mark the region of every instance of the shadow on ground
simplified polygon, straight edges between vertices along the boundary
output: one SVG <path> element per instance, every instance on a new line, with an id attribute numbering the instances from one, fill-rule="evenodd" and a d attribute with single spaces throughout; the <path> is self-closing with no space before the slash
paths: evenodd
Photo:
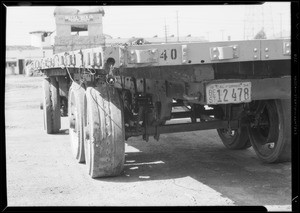
<path id="1" fill-rule="evenodd" d="M 124 182 L 163 180 L 181 178 L 188 176 L 212 188 L 226 196 L 242 204 L 249 203 L 253 200 L 253 206 L 260 202 L 266 205 L 291 205 L 291 163 L 269 164 L 261 163 L 256 156 L 252 148 L 245 150 L 229 150 L 225 148 L 214 130 L 191 133 L 186 133 L 163 135 L 159 142 L 152 140 L 147 143 L 143 141 L 139 138 L 129 139 L 125 159 L 125 166 L 123 174 L 118 177 L 97 179 L 101 181 Z M 197 143 L 194 139 L 198 139 Z"/>

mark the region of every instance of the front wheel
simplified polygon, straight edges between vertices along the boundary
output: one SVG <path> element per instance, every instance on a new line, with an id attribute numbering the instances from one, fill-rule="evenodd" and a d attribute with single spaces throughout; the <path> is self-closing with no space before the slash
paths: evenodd
<path id="1" fill-rule="evenodd" d="M 61 127 L 60 108 L 60 104 L 59 87 L 58 83 L 55 77 L 48 77 L 43 79 L 43 105 L 42 110 L 43 108 L 44 122 L 44 128 L 48 134 L 51 134 L 58 133 Z"/>
<path id="2" fill-rule="evenodd" d="M 257 155 L 263 162 L 270 163 L 290 161 L 291 159 L 291 99 L 285 100 L 279 100 L 257 101 L 250 104 L 250 109 L 256 113 L 250 118 L 250 123 L 247 128 L 250 140 L 253 147 Z"/>

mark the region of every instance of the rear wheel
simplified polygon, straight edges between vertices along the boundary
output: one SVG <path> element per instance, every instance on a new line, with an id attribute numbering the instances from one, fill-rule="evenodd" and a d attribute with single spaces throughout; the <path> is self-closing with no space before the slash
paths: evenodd
<path id="1" fill-rule="evenodd" d="M 44 128 L 48 134 L 58 133 L 61 127 L 60 112 L 60 104 L 59 87 L 58 82 L 57 82 L 55 77 L 48 77 L 43 79 L 43 106 L 44 124 Z"/>
<path id="2" fill-rule="evenodd" d="M 247 148 L 251 147 L 251 144 L 248 136 L 247 129 L 246 127 L 241 127 L 238 129 L 229 130 L 227 129 L 217 129 L 217 131 L 223 143 L 228 149 L 237 150 L 247 149 Z"/>
<path id="3" fill-rule="evenodd" d="M 84 148 L 84 129 L 83 125 L 84 111 L 84 101 L 85 91 L 83 87 L 76 83 L 72 83 L 72 84 L 69 90 L 69 97 L 68 106 L 69 116 L 68 114 L 69 122 L 69 132 L 71 145 L 73 154 L 75 158 L 79 163 L 84 163 L 85 161 Z"/>
<path id="4" fill-rule="evenodd" d="M 251 145 L 247 130 L 247 127 L 246 127 L 242 125 L 237 129 L 217 129 L 218 134 L 222 141 L 222 142 L 226 148 L 233 150 L 242 150 L 251 147 Z M 216 110 L 215 115 L 216 118 L 220 119 L 224 119 L 224 115 L 226 110 L 225 107 L 217 106 L 213 108 Z M 230 109 L 232 113 L 232 111 L 236 112 L 232 115 L 235 115 L 236 119 L 239 118 L 241 124 L 244 120 L 239 116 L 241 112 L 241 106 L 237 105 L 238 106 L 232 106 Z"/>
<path id="5" fill-rule="evenodd" d="M 257 101 L 251 104 L 249 108 L 256 112 L 254 116 L 250 120 L 250 125 L 247 127 L 251 143 L 258 157 L 264 162 L 269 163 L 291 161 L 291 99 L 285 100 L 279 100 Z"/>
<path id="6" fill-rule="evenodd" d="M 124 144 L 125 137 L 123 113 L 123 106 L 118 91 L 114 88 L 103 85 L 101 88 L 87 88 L 85 98 L 85 134 L 85 156 L 89 174 L 93 178 L 108 176 L 115 176 L 120 174 L 123 170 L 125 153 L 125 142 Z"/>

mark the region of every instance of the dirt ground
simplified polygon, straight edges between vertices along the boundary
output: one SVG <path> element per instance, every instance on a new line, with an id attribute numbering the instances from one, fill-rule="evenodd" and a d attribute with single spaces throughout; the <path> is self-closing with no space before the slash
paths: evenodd
<path id="1" fill-rule="evenodd" d="M 263 164 L 257 158 L 252 148 L 241 151 L 235 151 L 229 150 L 224 147 L 215 130 L 161 135 L 159 143 L 152 138 L 148 143 L 139 138 L 131 138 L 127 141 L 124 173 L 118 177 L 98 179 L 91 179 L 88 175 L 86 165 L 76 163 L 72 156 L 69 139 L 67 117 L 62 118 L 62 129 L 60 133 L 55 135 L 47 135 L 43 129 L 43 114 L 39 107 L 42 95 L 41 82 L 43 77 L 6 76 L 5 99 L 6 151 L 7 175 L 7 188 L 8 206 L 200 206 L 261 205 L 265 206 L 270 210 L 291 210 L 291 163 L 271 164 Z"/>

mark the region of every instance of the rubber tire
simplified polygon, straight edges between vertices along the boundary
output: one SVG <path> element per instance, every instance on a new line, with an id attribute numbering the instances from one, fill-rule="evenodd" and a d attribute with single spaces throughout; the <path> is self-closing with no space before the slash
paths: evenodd
<path id="1" fill-rule="evenodd" d="M 60 108 L 60 103 L 59 88 L 58 83 L 55 78 L 56 77 L 48 77 L 43 79 L 43 106 L 44 124 L 44 128 L 48 134 L 51 134 L 58 133 L 61 127 Z"/>
<path id="2" fill-rule="evenodd" d="M 230 138 L 226 137 L 222 131 L 222 129 L 217 129 L 218 134 L 222 141 L 225 147 L 231 150 L 243 150 L 248 148 L 252 146 L 251 145 L 247 130 L 247 127 L 240 127 L 240 128 L 236 130 L 234 135 Z"/>
<path id="3" fill-rule="evenodd" d="M 93 88 L 91 87 L 87 88 L 85 98 L 85 119 L 85 156 L 89 175 L 94 178 L 119 175 L 123 171 L 125 156 L 125 131 L 124 120 L 123 105 L 119 93 L 115 88 L 104 85 L 101 87 Z"/>
<path id="4" fill-rule="evenodd" d="M 258 148 L 258 144 L 261 142 L 256 135 L 255 130 L 249 126 L 247 128 L 251 143 L 259 159 L 263 162 L 268 163 L 272 163 L 287 162 L 291 161 L 291 99 L 286 99 L 284 100 L 270 100 L 266 101 L 267 106 L 268 104 L 269 109 L 273 109 L 273 113 L 271 115 L 273 119 L 278 118 L 279 127 L 278 128 L 278 136 L 275 141 L 274 151 L 267 155 L 263 155 Z"/>
<path id="5" fill-rule="evenodd" d="M 68 98 L 68 109 L 69 129 L 69 133 L 72 151 L 73 154 L 78 163 L 84 163 L 85 161 L 84 148 L 84 107 L 85 89 L 74 81 L 69 89 Z M 71 120 L 75 119 L 76 130 L 78 131 L 75 131 L 75 125 L 74 128 L 71 124 Z"/>

